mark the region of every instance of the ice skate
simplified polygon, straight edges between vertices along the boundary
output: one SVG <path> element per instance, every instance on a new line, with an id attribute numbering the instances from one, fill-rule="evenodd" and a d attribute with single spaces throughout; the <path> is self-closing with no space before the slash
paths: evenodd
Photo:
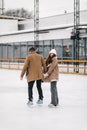
<path id="1" fill-rule="evenodd" d="M 39 99 L 36 103 L 39 105 L 42 105 L 43 104 L 43 100 Z"/>

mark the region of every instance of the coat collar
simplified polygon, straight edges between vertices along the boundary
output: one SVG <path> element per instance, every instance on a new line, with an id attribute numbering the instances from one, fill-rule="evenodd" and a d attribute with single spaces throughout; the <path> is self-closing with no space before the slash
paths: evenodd
<path id="1" fill-rule="evenodd" d="M 34 51 L 32 52 L 28 53 L 30 54 L 35 54 L 37 52 Z"/>
<path id="2" fill-rule="evenodd" d="M 52 60 L 58 59 L 57 58 L 57 57 L 53 57 Z"/>

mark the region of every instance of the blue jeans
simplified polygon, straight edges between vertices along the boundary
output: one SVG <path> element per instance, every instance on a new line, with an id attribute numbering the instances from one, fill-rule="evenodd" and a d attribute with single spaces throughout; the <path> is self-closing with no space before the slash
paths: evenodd
<path id="1" fill-rule="evenodd" d="M 59 102 L 57 89 L 57 83 L 58 82 L 54 81 L 52 82 L 51 83 L 51 89 L 50 87 L 51 95 L 51 104 L 55 105 L 56 106 L 57 106 Z"/>

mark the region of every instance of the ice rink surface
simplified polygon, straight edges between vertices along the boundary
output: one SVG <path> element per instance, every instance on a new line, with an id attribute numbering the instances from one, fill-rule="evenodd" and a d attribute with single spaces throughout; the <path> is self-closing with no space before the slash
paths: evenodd
<path id="1" fill-rule="evenodd" d="M 27 83 L 25 78 L 21 82 L 20 77 L 20 71 L 10 70 L 0 70 L 0 130 L 87 130 L 87 76 L 77 75 L 64 74 L 60 74 L 59 79 L 57 86 L 59 98 L 59 106 L 56 108 L 49 108 L 48 105 L 50 102 L 50 84 L 48 83 L 43 83 L 42 85 L 44 97 L 44 103 L 41 107 L 36 104 L 38 97 L 36 86 L 34 85 L 33 91 L 34 103 L 34 107 L 30 108 L 26 105 L 28 96 L 27 91 Z"/>

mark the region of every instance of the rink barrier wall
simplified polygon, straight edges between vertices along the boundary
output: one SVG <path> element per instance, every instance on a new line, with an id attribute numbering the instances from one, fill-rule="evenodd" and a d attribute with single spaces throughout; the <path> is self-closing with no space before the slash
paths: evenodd
<path id="1" fill-rule="evenodd" d="M 87 75 L 87 60 L 58 60 L 59 70 L 60 73 L 71 74 L 76 74 Z M 21 70 L 23 67 L 23 63 L 24 65 L 25 58 L 0 58 L 0 69 L 6 69 L 17 70 Z"/>

